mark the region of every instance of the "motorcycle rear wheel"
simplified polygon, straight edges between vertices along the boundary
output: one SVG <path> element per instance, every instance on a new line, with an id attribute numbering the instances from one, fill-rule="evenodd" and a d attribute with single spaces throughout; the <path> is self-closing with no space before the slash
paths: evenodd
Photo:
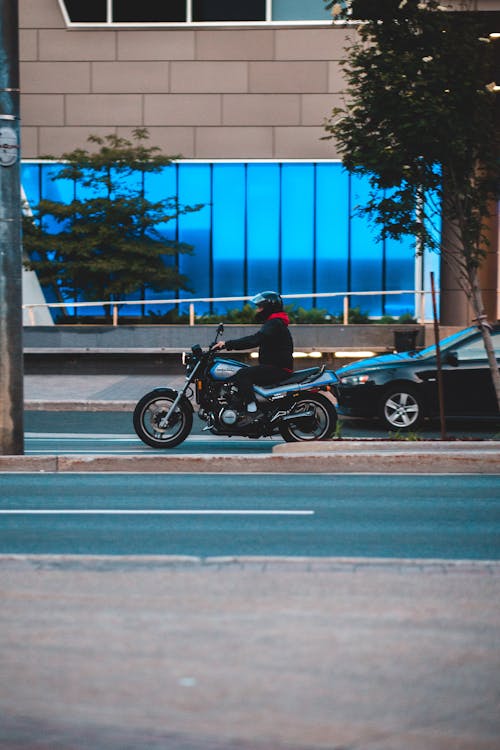
<path id="1" fill-rule="evenodd" d="M 186 400 L 181 400 L 175 411 L 170 425 L 161 426 L 161 421 L 167 414 L 177 395 L 175 391 L 168 389 L 163 390 L 158 389 L 147 394 L 138 402 L 134 410 L 133 419 L 134 428 L 139 438 L 146 444 L 157 449 L 166 449 L 175 447 L 184 441 L 191 431 L 193 420 L 193 414 L 191 406 Z"/>
<path id="2" fill-rule="evenodd" d="M 337 413 L 334 404 L 327 398 L 320 394 L 305 394 L 296 398 L 294 405 L 294 412 L 300 413 L 306 411 L 314 410 L 314 414 L 310 417 L 299 418 L 296 422 L 292 421 L 282 422 L 279 428 L 281 435 L 286 442 L 300 442 L 320 440 L 326 440 L 332 437 L 336 429 Z"/>

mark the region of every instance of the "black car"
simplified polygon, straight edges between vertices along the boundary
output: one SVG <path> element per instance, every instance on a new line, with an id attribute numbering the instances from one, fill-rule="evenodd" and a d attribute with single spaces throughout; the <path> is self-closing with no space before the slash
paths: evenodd
<path id="1" fill-rule="evenodd" d="M 343 367 L 336 371 L 340 381 L 337 388 L 339 414 L 354 417 L 380 418 L 388 429 L 400 431 L 415 430 L 425 417 L 432 417 L 439 414 L 436 346 L 430 346 L 422 350 L 384 355 L 362 360 Z M 467 417 L 498 417 L 498 408 L 486 353 L 481 332 L 477 327 L 470 327 L 444 339 L 440 343 L 443 380 L 444 410 L 446 416 Z M 492 328 L 492 336 L 497 362 L 500 358 L 500 323 Z"/>

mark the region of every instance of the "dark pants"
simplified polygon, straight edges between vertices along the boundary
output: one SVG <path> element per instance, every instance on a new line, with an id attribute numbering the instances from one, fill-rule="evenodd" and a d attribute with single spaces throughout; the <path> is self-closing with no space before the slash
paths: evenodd
<path id="1" fill-rule="evenodd" d="M 270 365 L 259 365 L 255 366 L 241 368 L 234 377 L 233 381 L 238 387 L 239 393 L 245 405 L 254 400 L 253 385 L 269 385 L 277 383 L 284 380 L 292 374 L 280 368 Z"/>

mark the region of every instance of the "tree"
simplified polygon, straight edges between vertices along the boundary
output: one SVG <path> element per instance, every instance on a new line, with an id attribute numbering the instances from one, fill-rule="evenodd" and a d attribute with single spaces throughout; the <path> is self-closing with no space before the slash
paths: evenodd
<path id="1" fill-rule="evenodd" d="M 94 152 L 79 148 L 62 156 L 63 166 L 52 176 L 52 180 L 70 180 L 73 184 L 73 200 L 69 203 L 43 199 L 33 210 L 33 216 L 24 217 L 24 247 L 29 259 L 24 263 L 28 268 L 36 271 L 42 284 L 55 284 L 63 299 L 77 301 L 82 299 L 110 301 L 119 300 L 139 289 L 143 294 L 147 288 L 157 291 L 181 289 L 190 291 L 187 278 L 179 273 L 176 261 L 178 254 L 193 252 L 192 246 L 165 238 L 158 227 L 185 213 L 198 210 L 203 206 L 180 206 L 176 197 L 153 202 L 147 199 L 145 192 L 145 175 L 159 172 L 166 166 L 170 165 L 175 157 L 161 155 L 159 147 L 147 146 L 148 130 L 135 128 L 132 140 L 111 134 L 104 137 L 90 136 L 88 141 L 98 147 Z"/>
<path id="2" fill-rule="evenodd" d="M 399 238 L 406 233 L 416 237 L 418 252 L 428 248 L 439 252 L 470 301 L 476 320 L 482 331 L 498 403 L 500 409 L 500 377 L 482 299 L 477 272 L 485 256 L 488 243 L 486 228 L 492 206 L 499 198 L 499 155 L 498 100 L 493 90 L 493 47 L 485 21 L 490 14 L 465 11 L 448 11 L 435 0 L 356 0 L 336 3 L 324 0 L 336 19 L 354 18 L 359 20 L 358 37 L 342 63 L 348 85 L 345 106 L 333 110 L 325 123 L 328 138 L 335 138 L 345 167 L 351 172 L 368 175 L 371 189 L 369 199 L 359 211 L 370 215 L 379 228 L 381 237 Z M 440 214 L 450 229 L 446 246 L 442 245 L 437 219 Z"/>

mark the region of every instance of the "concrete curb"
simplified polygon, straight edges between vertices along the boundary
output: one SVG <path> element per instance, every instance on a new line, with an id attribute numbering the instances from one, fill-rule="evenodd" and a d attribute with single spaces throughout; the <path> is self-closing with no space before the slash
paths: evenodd
<path id="1" fill-rule="evenodd" d="M 38 399 L 33 399 L 24 401 L 24 409 L 27 411 L 58 411 L 62 412 L 71 411 L 96 412 L 100 411 L 107 412 L 133 412 L 134 409 L 139 399 L 133 400 L 111 401 L 97 400 L 72 400 L 58 401 Z"/>
<path id="2" fill-rule="evenodd" d="M 436 474 L 451 473 L 500 474 L 500 454 L 498 450 L 491 451 L 459 449 L 447 449 L 411 451 L 398 448 L 367 451 L 351 449 L 309 452 L 275 452 L 264 455 L 220 455 L 214 454 L 194 455 L 170 454 L 154 455 L 144 454 L 119 456 L 115 455 L 89 456 L 85 455 L 21 456 L 0 456 L 0 472 L 81 473 L 93 472 L 116 473 L 310 473 L 320 474 L 347 473 L 381 473 Z"/>
<path id="3" fill-rule="evenodd" d="M 401 453 L 412 455 L 433 452 L 449 452 L 486 453 L 500 457 L 500 442 L 493 440 L 451 440 L 441 441 L 440 439 L 404 440 L 377 438 L 346 438 L 346 439 L 293 443 L 279 443 L 273 447 L 273 454 L 302 455 L 334 454 L 367 452 L 372 453 L 386 452 Z"/>
<path id="4" fill-rule="evenodd" d="M 216 556 L 202 557 L 191 555 L 118 555 L 1 553 L 0 558 L 0 569 L 19 567 L 39 569 L 110 571 L 128 569 L 181 568 L 206 567 L 227 568 L 231 567 L 260 569 L 264 572 L 270 568 L 274 569 L 278 568 L 311 572 L 342 572 L 346 571 L 357 572 L 368 568 L 386 570 L 410 571 L 444 574 L 449 572 L 468 573 L 487 573 L 493 575 L 500 575 L 500 560 L 482 559 L 409 558 L 355 557 L 298 557 L 261 555 Z"/>

